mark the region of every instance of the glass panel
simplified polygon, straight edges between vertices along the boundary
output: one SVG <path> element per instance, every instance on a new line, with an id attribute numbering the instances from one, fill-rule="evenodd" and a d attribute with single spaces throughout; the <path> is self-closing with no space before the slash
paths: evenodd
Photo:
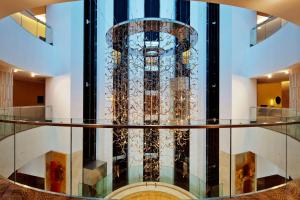
<path id="1" fill-rule="evenodd" d="M 71 154 L 70 159 L 71 157 L 70 164 L 70 171 L 71 169 L 70 175 L 71 173 L 70 180 L 70 193 L 75 196 L 85 196 L 82 190 L 83 189 L 82 185 L 82 181 L 84 176 L 83 165 L 83 128 L 71 127 L 71 146 L 70 150 Z M 84 123 L 83 122 L 83 120 L 79 119 L 72 119 L 72 124 Z"/>
<path id="2" fill-rule="evenodd" d="M 23 12 L 13 14 L 12 16 L 11 14 L 12 19 L 14 19 L 20 26 L 33 35 L 38 38 L 48 43 L 49 44 L 53 45 L 53 37 L 52 28 L 47 25 L 43 22 L 38 19 L 31 13 L 27 11 L 23 11 Z"/>
<path id="3" fill-rule="evenodd" d="M 280 18 L 272 17 L 269 18 L 269 19 L 253 28 L 250 32 L 250 46 L 253 46 L 269 37 L 279 30 L 281 27 L 287 23 L 286 21 Z"/>
<path id="4" fill-rule="evenodd" d="M 103 198 L 120 188 L 132 184 L 136 184 L 146 188 L 161 187 L 170 183 L 169 187 L 188 191 L 197 198 L 220 197 L 249 193 L 271 188 L 299 178 L 300 156 L 298 152 L 299 136 L 299 124 L 285 125 L 277 125 L 262 127 L 228 128 L 212 129 L 192 129 L 180 127 L 167 129 L 97 128 L 96 160 L 83 164 L 83 128 L 73 127 L 40 126 L 27 128 L 16 134 L 14 139 L 13 134 L 16 127 L 11 124 L 0 123 L 2 135 L 10 136 L 3 139 L 0 146 L 2 159 L 8 162 L 0 164 L 1 175 L 13 180 L 15 175 L 19 183 L 49 191 L 60 192 L 68 195 Z M 208 145 L 219 146 L 217 161 L 219 165 L 217 178 L 218 182 L 214 183 L 214 177 L 206 178 L 207 154 L 212 153 L 205 151 Z M 51 122 L 82 124 L 84 120 L 78 119 L 68 120 L 64 119 L 52 119 Z M 212 142 L 206 143 L 208 134 L 214 134 L 211 130 L 218 130 L 219 139 Z M 207 124 L 231 125 L 230 120 L 210 120 Z M 249 123 L 249 120 L 233 120 L 232 124 L 241 126 Z M 299 118 L 280 118 L 284 121 L 295 122 Z M 204 120 L 190 122 L 194 125 L 206 124 Z M 15 164 L 16 173 L 14 175 L 14 147 L 16 151 Z M 110 124 L 109 122 L 102 120 L 98 124 Z M 7 116 L 0 119 L 12 119 Z M 14 110 L 15 114 L 21 110 Z"/>
<path id="5" fill-rule="evenodd" d="M 0 143 L 1 141 L 0 150 L 1 154 L 0 155 L 0 161 L 1 159 L 0 166 L 0 177 L 7 178 L 13 181 L 15 181 L 15 177 L 14 173 L 15 169 L 15 145 L 14 128 L 15 128 L 13 123 L 8 123 L 0 122 Z M 12 119 L 6 116 L 1 116 L 0 119 L 3 120 L 9 120 Z"/>
<path id="6" fill-rule="evenodd" d="M 16 168 L 17 182 L 26 185 L 43 190 L 70 195 L 70 158 L 70 127 L 48 126 L 35 126 L 22 124 L 22 130 L 16 134 Z M 56 120 L 65 123 L 70 123 L 70 120 L 66 119 L 60 119 Z M 26 108 L 24 112 L 26 113 Z"/>
<path id="7" fill-rule="evenodd" d="M 232 172 L 231 168 L 232 162 L 232 148 L 231 150 L 232 144 L 231 138 L 232 136 L 232 130 L 229 128 L 226 129 L 224 128 L 220 129 L 219 130 L 219 173 L 220 171 L 219 178 L 219 185 L 214 187 L 218 187 L 219 192 L 219 197 L 225 196 L 230 196 L 232 192 L 232 187 L 231 183 L 233 175 Z M 229 121 L 222 120 L 224 121 L 219 123 L 229 125 L 232 123 L 228 120 Z M 218 197 L 218 196 L 212 196 L 214 197 Z"/>
<path id="8" fill-rule="evenodd" d="M 245 128 L 236 128 L 232 129 L 232 194 L 236 195 L 254 192 L 271 188 L 285 183 L 286 179 L 286 163 L 287 159 L 286 154 L 286 136 L 284 131 L 287 126 L 275 125 L 274 126 Z"/>
<path id="9" fill-rule="evenodd" d="M 287 181 L 299 180 L 300 176 L 299 170 L 300 166 L 300 153 L 298 149 L 299 149 L 300 139 L 300 124 L 294 124 L 292 125 L 288 125 L 287 128 L 287 155 Z M 294 122 L 299 121 L 300 117 L 291 117 L 286 120 L 289 122 Z"/>

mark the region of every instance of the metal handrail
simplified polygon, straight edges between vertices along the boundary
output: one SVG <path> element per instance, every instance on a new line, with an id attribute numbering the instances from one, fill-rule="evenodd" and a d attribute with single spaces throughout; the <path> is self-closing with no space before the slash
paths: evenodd
<path id="1" fill-rule="evenodd" d="M 299 124 L 300 126 L 300 121 L 293 120 L 285 122 L 281 121 L 275 122 L 245 123 L 245 124 L 240 123 L 234 124 L 221 124 L 189 125 L 176 125 L 172 124 L 156 125 L 139 125 L 129 124 L 123 125 L 107 124 L 93 123 L 95 124 L 87 123 L 79 123 L 51 122 L 52 120 L 47 119 L 47 121 L 34 121 L 26 120 L 4 119 L 0 119 L 0 123 L 22 124 L 40 126 L 48 126 L 63 127 L 86 128 L 119 128 L 138 129 L 142 129 L 146 128 L 153 129 L 209 129 L 232 128 L 238 128 L 265 127 L 277 126 L 290 125 L 294 125 Z"/>
<path id="2" fill-rule="evenodd" d="M 278 18 L 279 17 L 272 16 L 270 17 L 266 20 L 258 24 L 254 27 L 251 29 L 255 29 L 259 27 L 272 21 Z"/>
<path id="3" fill-rule="evenodd" d="M 26 31 L 34 36 L 51 45 L 53 45 L 53 32 L 52 27 L 43 22 L 34 16 L 30 11 L 26 10 L 25 11 L 19 12 L 12 15 L 11 16 L 12 19 Z M 25 22 L 26 22 L 24 25 L 24 19 L 26 19 Z"/>
<path id="4" fill-rule="evenodd" d="M 39 23 L 40 23 L 51 29 L 52 29 L 52 27 L 46 23 L 35 17 L 33 13 L 32 12 L 28 10 L 25 10 L 21 12 L 23 14 L 33 19 L 34 20 L 35 20 Z"/>
<path id="5" fill-rule="evenodd" d="M 283 19 L 276 17 L 272 17 L 274 16 L 270 17 L 266 20 L 259 24 L 258 24 L 250 30 L 250 46 L 253 46 L 263 41 L 275 33 L 285 25 L 288 22 Z M 276 30 L 274 30 L 267 34 L 266 32 L 264 36 L 263 39 L 258 39 L 257 36 L 258 32 L 262 30 L 266 29 L 267 25 L 276 20 L 280 20 L 280 26 L 277 27 Z"/>

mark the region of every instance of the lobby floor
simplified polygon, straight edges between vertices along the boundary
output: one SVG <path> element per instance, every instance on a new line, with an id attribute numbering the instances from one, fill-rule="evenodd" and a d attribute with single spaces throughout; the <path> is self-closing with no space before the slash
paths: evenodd
<path id="1" fill-rule="evenodd" d="M 72 198 L 45 193 L 33 190 L 29 188 L 25 188 L 18 185 L 12 183 L 4 179 L 0 179 L 0 199 L 3 200 L 72 200 L 70 199 L 76 200 L 76 198 Z M 262 192 L 250 195 L 232 198 L 231 199 L 227 198 L 222 198 L 222 200 L 279 200 L 300 200 L 300 180 L 294 181 L 288 183 L 286 187 L 283 187 L 272 190 L 266 192 Z"/>

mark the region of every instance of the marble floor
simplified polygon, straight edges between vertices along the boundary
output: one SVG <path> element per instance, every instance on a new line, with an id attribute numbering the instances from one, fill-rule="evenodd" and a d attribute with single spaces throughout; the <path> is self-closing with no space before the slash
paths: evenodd
<path id="1" fill-rule="evenodd" d="M 68 197 L 45 193 L 33 190 L 29 188 L 25 188 L 13 183 L 8 181 L 4 179 L 0 179 L 0 199 L 3 200 L 72 200 L 70 199 L 76 200 L 76 198 L 72 198 Z M 279 188 L 264 192 L 260 192 L 255 194 L 237 197 L 229 199 L 230 198 L 222 198 L 222 200 L 279 200 L 300 200 L 300 180 L 296 181 L 288 182 L 287 186 Z"/>

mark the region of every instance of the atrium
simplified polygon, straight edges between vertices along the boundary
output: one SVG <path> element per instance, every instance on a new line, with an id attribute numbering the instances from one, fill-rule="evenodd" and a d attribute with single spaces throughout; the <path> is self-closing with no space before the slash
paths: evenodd
<path id="1" fill-rule="evenodd" d="M 65 199 L 156 200 L 226 199 L 300 200 L 300 0 L 264 0 L 239 1 L 234 0 L 2 0 L 0 7 L 0 199 L 14 200 Z"/>

